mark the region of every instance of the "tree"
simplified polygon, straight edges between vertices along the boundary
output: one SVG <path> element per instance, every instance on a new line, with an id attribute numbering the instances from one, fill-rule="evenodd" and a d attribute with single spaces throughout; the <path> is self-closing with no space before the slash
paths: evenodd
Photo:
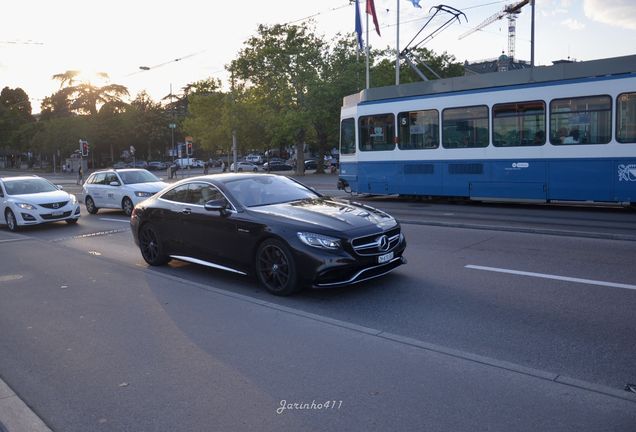
<path id="1" fill-rule="evenodd" d="M 70 109 L 80 114 L 89 114 L 96 115 L 98 111 L 98 107 L 107 103 L 121 103 L 123 95 L 128 97 L 129 93 L 126 87 L 118 84 L 108 84 L 101 86 L 97 86 L 89 82 L 81 82 L 77 84 L 78 71 L 66 71 L 65 73 L 53 75 L 53 79 L 60 81 L 60 86 L 71 101 L 70 105 Z M 107 81 L 108 75 L 102 72 L 97 75 L 101 79 Z"/>
<path id="2" fill-rule="evenodd" d="M 8 87 L 4 87 L 0 93 L 0 145 L 13 150 L 26 150 L 25 136 L 19 133 L 20 129 L 25 125 L 34 122 L 35 120 L 31 113 L 32 108 L 28 96 L 25 91 L 20 88 L 12 89 Z"/>
<path id="3" fill-rule="evenodd" d="M 308 96 L 309 87 L 319 79 L 318 70 L 322 68 L 324 45 L 324 41 L 315 35 L 307 24 L 297 25 L 277 25 L 270 26 L 259 25 L 257 35 L 247 40 L 237 59 L 231 62 L 229 69 L 235 79 L 253 91 L 252 96 L 267 102 L 260 105 L 267 108 L 271 124 L 272 139 L 279 143 L 292 142 L 296 145 L 297 171 L 302 173 L 304 148 L 311 125 Z"/>

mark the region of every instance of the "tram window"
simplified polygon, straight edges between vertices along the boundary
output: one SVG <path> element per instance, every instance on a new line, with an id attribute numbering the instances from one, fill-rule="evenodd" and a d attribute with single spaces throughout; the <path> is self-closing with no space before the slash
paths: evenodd
<path id="1" fill-rule="evenodd" d="M 360 143 L 359 147 L 361 151 L 386 151 L 395 149 L 394 136 L 394 114 L 380 114 L 382 115 L 365 116 L 359 118 L 359 135 Z"/>
<path id="2" fill-rule="evenodd" d="M 352 117 L 347 119 L 342 120 L 341 125 L 340 148 L 340 154 L 354 154 L 356 150 L 355 147 L 355 121 Z"/>
<path id="3" fill-rule="evenodd" d="M 488 106 L 473 106 L 471 107 L 453 108 L 445 109 L 442 113 L 442 125 L 443 131 L 442 142 L 443 148 L 474 148 L 487 147 L 489 143 L 489 131 Z"/>
<path id="4" fill-rule="evenodd" d="M 492 110 L 493 116 L 493 145 L 499 147 L 528 146 L 537 146 L 544 145 L 546 141 L 545 126 L 546 121 L 545 114 L 545 103 L 542 101 L 532 101 L 530 102 L 525 102 L 501 104 L 494 105 Z"/>
<path id="5" fill-rule="evenodd" d="M 398 130 L 399 148 L 402 150 L 417 149 L 433 149 L 439 147 L 439 114 L 437 110 L 422 110 L 424 111 L 404 112 L 398 114 Z"/>
<path id="6" fill-rule="evenodd" d="M 611 141 L 611 98 L 607 96 L 592 96 L 586 97 L 559 99 L 552 100 L 550 104 L 550 142 L 554 145 L 589 144 L 605 144 Z"/>
<path id="7" fill-rule="evenodd" d="M 618 96 L 617 101 L 617 112 L 616 116 L 617 120 L 616 133 L 616 140 L 621 143 L 636 143 L 636 93 L 625 93 Z"/>

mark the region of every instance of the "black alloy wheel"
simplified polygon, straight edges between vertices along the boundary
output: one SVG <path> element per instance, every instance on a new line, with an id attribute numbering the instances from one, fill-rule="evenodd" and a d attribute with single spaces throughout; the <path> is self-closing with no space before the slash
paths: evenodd
<path id="1" fill-rule="evenodd" d="M 122 201 L 122 209 L 126 216 L 131 216 L 134 206 L 130 198 L 128 197 L 124 197 Z"/>
<path id="2" fill-rule="evenodd" d="M 15 216 L 11 209 L 7 209 L 5 213 L 5 218 L 8 229 L 13 232 L 18 231 L 19 227 Z"/>
<path id="3" fill-rule="evenodd" d="M 255 264 L 257 277 L 261 284 L 271 293 L 275 295 L 284 296 L 292 294 L 299 290 L 296 268 L 293 257 L 289 249 L 283 242 L 273 239 L 267 239 L 259 247 L 256 256 L 256 262 Z"/>
<path id="4" fill-rule="evenodd" d="M 141 227 L 139 234 L 139 245 L 142 256 L 147 263 L 153 266 L 159 266 L 168 262 L 170 258 L 165 254 L 160 240 L 153 226 L 152 225 L 146 224 Z"/>
<path id="5" fill-rule="evenodd" d="M 87 196 L 85 200 L 85 204 L 87 211 L 91 214 L 95 214 L 98 212 L 98 208 L 96 207 L 94 202 L 92 198 L 89 196 Z"/>

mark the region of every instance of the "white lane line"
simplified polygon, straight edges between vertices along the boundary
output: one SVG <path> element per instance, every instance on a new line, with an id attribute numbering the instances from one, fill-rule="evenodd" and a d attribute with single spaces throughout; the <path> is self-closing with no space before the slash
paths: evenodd
<path id="1" fill-rule="evenodd" d="M 100 220 L 107 221 L 117 222 L 126 223 L 130 223 L 130 220 L 126 219 L 124 220 L 120 219 L 108 218 L 99 218 Z"/>
<path id="2" fill-rule="evenodd" d="M 466 265 L 465 268 L 495 272 L 526 276 L 557 280 L 571 282 L 610 287 L 627 289 L 636 290 L 636 285 L 627 284 L 610 282 L 586 279 L 562 276 L 539 273 L 530 272 L 506 269 L 473 265 Z"/>
<path id="3" fill-rule="evenodd" d="M 26 237 L 22 237 L 24 238 L 18 238 L 6 239 L 0 240 L 0 243 L 5 243 L 21 241 L 27 240 L 30 238 Z"/>

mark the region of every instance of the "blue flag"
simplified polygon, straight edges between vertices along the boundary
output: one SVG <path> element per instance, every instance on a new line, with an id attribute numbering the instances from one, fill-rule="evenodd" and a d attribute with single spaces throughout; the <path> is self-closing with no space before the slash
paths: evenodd
<path id="1" fill-rule="evenodd" d="M 358 45 L 360 50 L 364 49 L 363 48 L 362 31 L 361 17 L 360 15 L 359 4 L 359 0 L 355 0 L 355 30 L 357 35 Z"/>
<path id="2" fill-rule="evenodd" d="M 414 7 L 421 8 L 420 3 L 419 5 L 420 0 L 409 0 L 413 5 Z"/>

